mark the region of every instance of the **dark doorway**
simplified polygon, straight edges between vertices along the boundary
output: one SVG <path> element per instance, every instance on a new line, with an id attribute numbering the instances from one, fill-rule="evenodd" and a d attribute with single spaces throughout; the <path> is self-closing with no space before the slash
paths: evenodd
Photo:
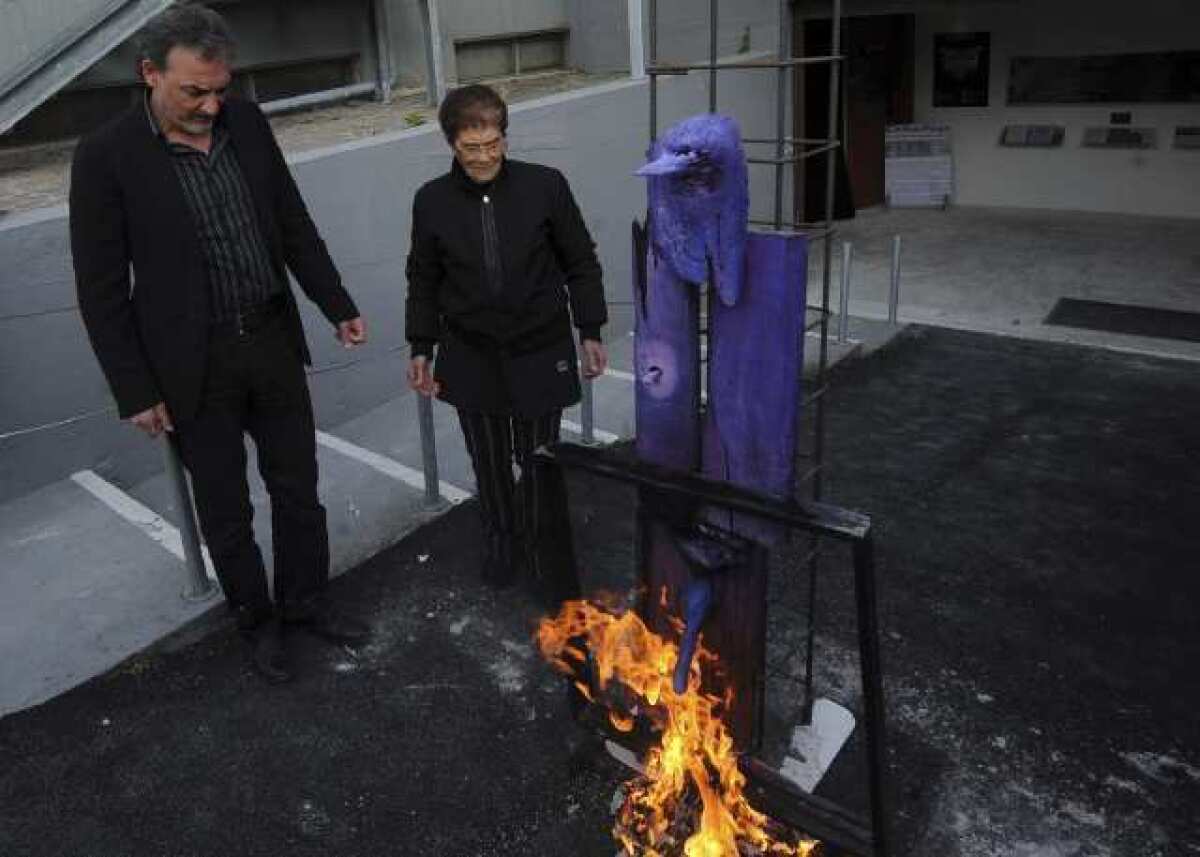
<path id="1" fill-rule="evenodd" d="M 881 15 L 844 18 L 842 22 L 842 51 L 847 58 L 839 92 L 838 116 L 845 145 L 838 158 L 834 216 L 840 219 L 853 216 L 854 210 L 884 203 L 884 135 L 888 124 L 911 122 L 913 117 L 913 77 L 914 15 Z M 821 139 L 828 136 L 829 106 L 829 67 L 825 64 L 798 68 L 795 88 L 795 136 Z M 803 204 L 804 220 L 811 222 L 823 218 L 825 195 L 825 160 L 819 157 L 809 159 L 797 177 L 796 199 Z M 797 56 L 822 56 L 830 54 L 832 29 L 830 19 L 797 19 L 793 42 Z"/>

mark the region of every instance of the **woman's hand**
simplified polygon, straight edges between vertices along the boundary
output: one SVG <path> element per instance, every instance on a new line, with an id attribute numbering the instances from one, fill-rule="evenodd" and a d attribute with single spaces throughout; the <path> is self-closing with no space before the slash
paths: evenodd
<path id="1" fill-rule="evenodd" d="M 604 373 L 608 363 L 606 349 L 602 341 L 590 339 L 582 339 L 581 344 L 583 353 L 582 370 L 583 376 L 588 379 L 593 379 Z"/>
<path id="2" fill-rule="evenodd" d="M 416 356 L 411 358 L 407 373 L 408 380 L 410 388 L 426 396 L 437 396 L 440 392 L 440 386 L 433 378 L 432 367 L 428 358 L 424 356 Z"/>

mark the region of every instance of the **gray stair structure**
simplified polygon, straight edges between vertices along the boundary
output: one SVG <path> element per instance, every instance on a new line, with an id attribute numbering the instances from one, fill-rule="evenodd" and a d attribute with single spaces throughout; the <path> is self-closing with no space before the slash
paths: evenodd
<path id="1" fill-rule="evenodd" d="M 171 4 L 173 0 L 11 0 L 0 8 L 0 134 L 7 133 L 23 118 L 66 86 L 136 32 L 144 24 Z"/>

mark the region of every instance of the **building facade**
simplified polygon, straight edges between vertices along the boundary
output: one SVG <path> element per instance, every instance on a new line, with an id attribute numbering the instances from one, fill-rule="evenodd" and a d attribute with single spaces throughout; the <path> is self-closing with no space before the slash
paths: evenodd
<path id="1" fill-rule="evenodd" d="M 1200 217 L 1200 5 L 1188 0 L 1145 0 L 1137 4 L 1106 0 L 848 0 L 843 6 L 842 40 L 847 59 L 842 120 L 847 143 L 847 170 L 855 203 L 861 207 L 884 202 L 885 136 L 888 123 L 929 123 L 947 126 L 952 152 L 955 205 L 1062 209 L 1177 217 Z M 798 1 L 794 42 L 798 54 L 829 45 L 829 4 Z M 819 85 L 797 86 L 797 129 L 821 123 L 829 101 Z"/>

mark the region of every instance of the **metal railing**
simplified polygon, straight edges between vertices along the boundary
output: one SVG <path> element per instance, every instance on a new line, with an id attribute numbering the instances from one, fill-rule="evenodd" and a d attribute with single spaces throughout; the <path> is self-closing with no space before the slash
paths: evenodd
<path id="1" fill-rule="evenodd" d="M 201 543 L 188 478 L 174 438 L 168 433 L 163 435 L 162 448 L 165 467 L 174 500 L 179 511 L 180 535 L 185 556 L 186 580 L 181 596 L 188 601 L 203 601 L 214 597 L 218 590 L 215 581 L 209 576 Z M 418 423 L 422 454 L 422 468 L 426 506 L 437 507 L 451 502 L 442 493 L 440 480 L 432 398 L 413 392 L 417 400 Z M 582 378 L 581 436 L 584 445 L 595 445 L 595 415 L 593 379 Z"/>
<path id="2" fill-rule="evenodd" d="M 213 574 L 212 564 L 203 548 L 187 471 L 179 452 L 177 440 L 173 434 L 166 432 L 159 439 L 161 455 L 170 490 L 170 496 L 178 512 L 178 530 L 186 567 L 181 597 L 187 602 L 202 602 L 212 598 L 220 591 Z M 432 399 L 416 392 L 417 420 L 421 446 L 424 501 L 427 507 L 435 508 L 461 499 L 461 495 L 447 496 L 443 492 L 454 487 L 442 485 L 440 474 Z M 580 436 L 584 445 L 596 445 L 594 379 L 582 378 Z M 0 440 L 21 437 L 74 425 L 83 420 L 104 416 L 117 417 L 116 407 L 106 407 L 47 424 L 22 428 L 0 435 Z"/>
<path id="3" fill-rule="evenodd" d="M 900 266 L 901 238 L 898 234 L 894 236 L 893 244 L 889 297 L 888 322 L 894 325 L 898 323 L 898 312 L 900 281 Z"/>
<path id="4" fill-rule="evenodd" d="M 852 243 L 846 240 L 842 245 L 842 262 L 841 267 L 838 317 L 837 342 L 842 345 L 849 341 L 849 295 L 851 290 L 853 249 Z M 893 235 L 888 300 L 888 324 L 897 325 L 901 277 L 901 252 L 902 242 L 901 235 Z"/>
<path id="5" fill-rule="evenodd" d="M 180 535 L 185 557 L 187 577 L 181 596 L 185 601 L 198 602 L 213 598 L 217 592 L 217 585 L 208 575 L 200 542 L 192 497 L 185 471 L 174 436 L 165 432 L 162 442 L 165 466 L 179 513 Z"/>

